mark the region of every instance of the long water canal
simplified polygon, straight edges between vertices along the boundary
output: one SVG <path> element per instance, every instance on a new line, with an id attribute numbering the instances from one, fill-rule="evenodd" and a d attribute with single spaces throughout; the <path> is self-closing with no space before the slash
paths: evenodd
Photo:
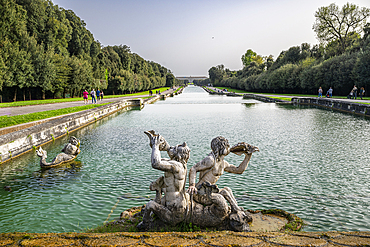
<path id="1" fill-rule="evenodd" d="M 153 129 L 160 133 L 172 145 L 187 142 L 191 149 L 191 155 L 188 165 L 188 169 L 209 153 L 212 138 L 221 135 L 227 138 L 231 145 L 244 141 L 259 147 L 261 151 L 254 154 L 247 169 L 242 175 L 224 174 L 218 182 L 219 187 L 228 186 L 233 190 L 239 204 L 246 209 L 260 209 L 279 208 L 295 214 L 304 219 L 307 224 L 304 231 L 353 231 L 370 229 L 370 154 L 370 120 L 359 117 L 315 108 L 286 106 L 218 95 L 209 95 L 200 88 L 189 85 L 181 95 L 148 105 L 140 110 L 123 111 L 72 133 L 81 140 L 81 153 L 78 157 L 79 164 L 41 171 L 36 153 L 30 152 L 0 166 L 0 232 L 63 232 L 80 231 L 103 223 L 114 208 L 110 220 L 118 217 L 121 212 L 130 207 L 142 205 L 155 196 L 148 188 L 151 181 L 160 176 L 162 172 L 152 169 L 150 162 L 151 149 L 144 131 Z M 48 151 L 48 162 L 57 155 L 68 141 L 66 136 L 42 147 Z M 225 158 L 230 163 L 238 165 L 244 157 L 231 154 Z M 13 191 L 9 192 L 1 188 L 9 185 Z"/>

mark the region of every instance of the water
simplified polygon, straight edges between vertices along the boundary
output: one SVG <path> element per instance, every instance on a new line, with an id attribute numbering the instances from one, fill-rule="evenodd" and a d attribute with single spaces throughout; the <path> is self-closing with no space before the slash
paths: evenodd
<path id="1" fill-rule="evenodd" d="M 150 161 L 151 152 L 148 137 L 142 132 L 153 129 L 163 135 L 170 144 L 175 145 L 186 141 L 191 149 L 191 156 L 188 164 L 189 168 L 209 153 L 211 139 L 220 135 L 226 137 L 232 145 L 242 141 L 258 146 L 261 151 L 254 154 L 248 167 L 242 175 L 224 173 L 218 183 L 219 187 L 228 186 L 233 190 L 239 204 L 246 209 L 260 209 L 279 208 L 298 215 L 307 223 L 305 231 L 343 231 L 370 230 L 370 183 L 368 178 L 370 174 L 369 137 L 370 131 L 369 120 L 347 114 L 306 107 L 284 106 L 225 96 L 209 95 L 200 88 L 189 86 L 181 95 L 148 105 L 141 110 L 123 111 L 80 130 L 71 133 L 81 140 L 81 153 L 77 159 L 80 163 L 40 172 L 38 156 L 33 151 L 0 166 L 0 232 L 26 231 L 33 232 L 63 232 L 80 231 L 103 223 L 114 208 L 110 220 L 118 217 L 121 212 L 130 207 L 142 205 L 156 194 L 148 189 L 150 183 L 163 173 L 151 168 Z M 48 153 L 48 162 L 57 155 L 67 142 L 66 137 L 44 146 Z M 239 165 L 244 157 L 231 154 L 225 158 L 230 163 Z M 13 191 L 9 192 L 2 189 L 6 185 L 11 187 Z"/>

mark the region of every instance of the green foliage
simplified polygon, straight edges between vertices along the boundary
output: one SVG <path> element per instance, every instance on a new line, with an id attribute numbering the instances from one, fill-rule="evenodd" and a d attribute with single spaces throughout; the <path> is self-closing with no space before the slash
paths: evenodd
<path id="1" fill-rule="evenodd" d="M 299 46 L 294 46 L 285 51 L 281 52 L 276 61 L 273 61 L 272 56 L 264 58 L 264 64 L 259 64 L 251 58 L 258 56 L 250 49 L 242 58 L 248 58 L 248 62 L 241 70 L 237 71 L 235 76 L 229 76 L 224 72 L 229 70 L 222 67 L 212 67 L 209 71 L 210 82 L 214 83 L 215 86 L 226 87 L 253 92 L 264 93 L 295 94 L 305 94 L 316 95 L 319 87 L 323 87 L 324 93 L 331 87 L 334 89 L 334 95 L 347 96 L 355 84 L 358 88 L 364 87 L 366 92 L 370 92 L 370 22 L 364 26 L 362 38 L 357 32 L 349 32 L 345 41 L 345 51 L 342 50 L 342 42 L 338 39 L 334 39 L 326 44 L 315 45 L 312 48 L 310 44 L 303 43 Z M 363 15 L 366 15 L 367 9 L 362 8 Z M 344 5 L 349 7 L 353 10 L 353 5 Z"/>
<path id="2" fill-rule="evenodd" d="M 209 76 L 210 82 L 214 84 L 215 86 L 220 84 L 219 83 L 224 79 L 225 73 L 224 64 L 223 66 L 222 64 L 215 67 L 210 68 L 208 72 L 209 72 Z"/>
<path id="3" fill-rule="evenodd" d="M 176 79 L 174 75 L 170 73 L 169 72 L 166 76 L 166 85 L 164 86 L 169 87 L 173 87 L 175 85 L 175 81 Z"/>
<path id="4" fill-rule="evenodd" d="M 106 104 L 88 104 L 90 105 L 86 105 L 80 106 L 48 111 L 33 113 L 21 115 L 11 116 L 0 116 L 0 128 L 11 126 L 19 124 L 26 123 L 34 121 L 53 117 L 57 116 L 71 113 L 85 110 L 90 109 L 101 106 Z"/>
<path id="5" fill-rule="evenodd" d="M 354 4 L 346 3 L 341 9 L 334 3 L 333 3 L 326 7 L 322 7 L 318 9 L 315 14 L 316 20 L 313 26 L 313 30 L 315 31 L 320 42 L 331 42 L 336 41 L 338 42 L 338 46 L 337 50 L 341 53 L 343 53 L 349 45 L 348 41 L 351 34 L 356 33 L 360 33 L 366 23 L 366 19 L 370 16 L 370 9 L 365 7 L 361 8 Z"/>
<path id="6" fill-rule="evenodd" d="M 126 93 L 152 89 L 164 86 L 166 82 L 167 74 L 172 74 L 168 69 L 152 61 L 146 61 L 138 55 L 131 53 L 130 48 L 125 45 L 101 47 L 100 43 L 94 40 L 93 34 L 86 27 L 86 23 L 71 10 L 66 10 L 54 4 L 49 0 L 0 0 L 0 101 L 10 101 L 52 98 L 70 97 L 81 96 L 83 90 L 99 89 L 104 90 L 105 95 Z"/>
<path id="7" fill-rule="evenodd" d="M 257 53 L 253 51 L 250 49 L 248 49 L 244 55 L 243 54 L 241 58 L 243 66 L 248 66 L 253 60 L 253 58 L 257 56 Z"/>

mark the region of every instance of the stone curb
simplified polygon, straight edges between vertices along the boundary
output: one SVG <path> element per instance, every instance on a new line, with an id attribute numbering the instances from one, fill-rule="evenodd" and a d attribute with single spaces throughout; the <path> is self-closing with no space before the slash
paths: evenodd
<path id="1" fill-rule="evenodd" d="M 285 247 L 302 246 L 315 246 L 319 247 L 328 246 L 370 246 L 370 232 L 302 232 L 298 233 L 286 232 L 257 232 L 245 233 L 226 231 L 220 232 L 160 232 L 142 233 L 136 232 L 132 233 L 128 232 L 108 233 L 0 233 L 0 246 L 149 246 L 153 247 L 160 246 L 249 246 L 280 246 Z"/>
<path id="2" fill-rule="evenodd" d="M 140 106 L 143 104 L 141 99 L 136 100 L 124 100 L 111 104 L 102 106 L 84 111 L 62 116 L 62 117 L 38 124 L 31 127 L 0 136 L 0 163 L 7 161 L 11 159 L 35 148 L 43 144 L 47 143 L 65 135 L 69 134 L 69 132 L 73 131 L 85 126 L 113 113 L 128 107 Z"/>
<path id="3" fill-rule="evenodd" d="M 164 99 L 182 93 L 183 87 L 175 94 L 172 89 L 170 93 L 165 93 L 161 95 L 155 95 L 147 99 L 125 99 L 95 108 L 65 115 L 21 125 L 13 126 L 14 131 L 10 131 L 5 134 L 0 136 L 0 164 L 10 160 L 26 152 L 33 150 L 42 145 L 68 134 L 73 131 L 83 127 L 123 109 L 135 107 L 142 107 L 146 104 L 152 103 L 160 99 Z"/>

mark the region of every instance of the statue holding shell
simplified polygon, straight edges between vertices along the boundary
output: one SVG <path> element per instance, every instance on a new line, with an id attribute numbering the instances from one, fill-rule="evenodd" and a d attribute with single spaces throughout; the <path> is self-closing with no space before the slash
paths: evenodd
<path id="1" fill-rule="evenodd" d="M 181 222 L 191 223 L 203 227 L 215 227 L 225 225 L 223 228 L 238 231 L 250 231 L 248 222 L 253 221 L 248 212 L 239 207 L 231 189 L 227 187 L 220 189 L 217 187 L 216 183 L 223 173 L 226 172 L 237 174 L 242 174 L 247 167 L 253 153 L 260 150 L 258 148 L 243 142 L 236 145 L 230 148 L 228 140 L 220 136 L 213 139 L 211 143 L 212 152 L 190 169 L 189 176 L 189 187 L 186 192 L 185 185 L 187 169 L 187 163 L 190 154 L 190 150 L 185 143 L 181 145 L 171 146 L 167 143 L 163 137 L 153 131 L 145 131 L 149 138 L 152 151 L 152 158 L 151 156 L 152 167 L 165 172 L 165 175 L 152 182 L 149 189 L 156 191 L 156 198 L 148 203 L 144 211 L 143 220 L 138 227 L 143 229 L 148 227 L 151 223 L 150 213 L 154 213 L 164 222 L 168 224 L 175 225 Z M 223 159 L 231 152 L 239 155 L 244 154 L 244 159 L 239 166 L 231 165 Z M 162 159 L 160 155 L 160 151 L 166 151 L 171 159 Z M 199 181 L 195 183 L 197 171 L 199 174 Z M 164 192 L 164 198 L 161 197 Z"/>

